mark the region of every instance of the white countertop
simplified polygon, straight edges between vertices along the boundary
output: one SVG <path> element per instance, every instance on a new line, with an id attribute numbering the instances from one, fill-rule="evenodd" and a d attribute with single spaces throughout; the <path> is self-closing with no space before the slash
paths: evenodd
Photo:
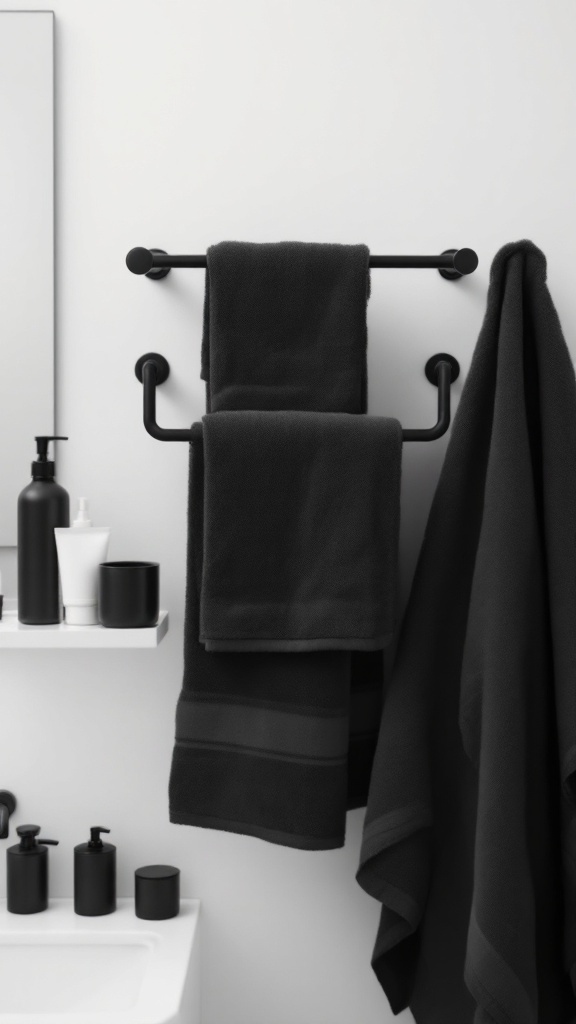
<path id="1" fill-rule="evenodd" d="M 54 899 L 45 912 L 29 915 L 8 914 L 5 899 L 0 902 L 0 1024 L 173 1024 L 195 1024 L 199 1019 L 199 959 L 197 933 L 200 904 L 195 900 L 181 900 L 179 915 L 166 921 L 149 921 L 136 918 L 133 899 L 119 899 L 117 912 L 99 917 L 75 916 L 72 899 Z"/>

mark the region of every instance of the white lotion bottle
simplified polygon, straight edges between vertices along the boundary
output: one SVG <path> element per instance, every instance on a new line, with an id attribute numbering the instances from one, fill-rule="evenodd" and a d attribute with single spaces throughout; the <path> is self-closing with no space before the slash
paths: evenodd
<path id="1" fill-rule="evenodd" d="M 62 601 L 65 608 L 65 620 L 68 625 L 98 625 L 98 587 L 99 565 L 106 560 L 110 534 L 110 527 L 93 527 L 89 516 L 88 499 L 80 497 L 78 501 L 78 512 L 72 526 L 67 528 L 54 528 L 62 593 Z"/>

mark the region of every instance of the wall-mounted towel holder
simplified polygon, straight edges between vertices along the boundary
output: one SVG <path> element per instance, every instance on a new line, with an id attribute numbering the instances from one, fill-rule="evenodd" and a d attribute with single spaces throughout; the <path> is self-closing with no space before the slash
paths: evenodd
<path id="1" fill-rule="evenodd" d="M 467 248 L 444 250 L 441 254 L 429 256 L 371 255 L 369 259 L 370 268 L 437 268 L 441 276 L 449 280 L 455 280 L 474 272 L 478 265 L 478 257 L 474 250 Z M 156 280 L 164 278 L 172 268 L 207 268 L 207 254 L 195 255 L 168 255 L 164 249 L 137 247 L 130 250 L 126 257 L 126 265 L 131 272 L 137 275 L 144 275 L 151 279 Z"/>
<path id="2" fill-rule="evenodd" d="M 169 362 L 159 353 L 147 353 L 139 358 L 135 366 L 135 374 L 143 386 L 143 418 L 145 429 L 155 439 L 163 441 L 191 441 L 198 435 L 190 429 L 162 428 L 156 423 L 156 388 L 167 380 L 170 372 Z M 460 369 L 458 361 L 450 354 L 441 353 L 433 356 L 426 362 L 425 371 L 427 379 L 438 388 L 438 415 L 436 424 L 432 428 L 412 429 L 403 429 L 402 433 L 403 441 L 431 441 L 440 438 L 449 428 L 451 416 L 451 383 L 457 379 Z"/>
<path id="3" fill-rule="evenodd" d="M 193 436 L 191 429 L 161 428 L 156 421 L 156 388 L 168 378 L 170 370 L 169 364 L 165 357 L 156 353 L 147 353 L 138 360 L 135 367 L 136 376 L 143 385 L 143 415 L 145 430 L 154 438 L 165 441 L 191 441 Z M 442 353 L 431 357 L 426 364 L 425 373 L 428 380 L 438 387 L 438 415 L 436 424 L 432 428 L 403 429 L 403 441 L 430 441 L 438 439 L 449 429 L 451 414 L 451 384 L 458 377 L 460 368 L 457 360 L 449 354 Z M 441 254 L 430 256 L 370 255 L 369 262 L 370 268 L 436 268 L 445 279 L 455 280 L 474 272 L 478 264 L 477 254 L 470 248 L 444 250 Z M 166 276 L 172 267 L 181 268 L 207 268 L 207 255 L 169 255 L 163 249 L 135 247 L 126 255 L 126 265 L 132 273 L 158 280 Z"/>

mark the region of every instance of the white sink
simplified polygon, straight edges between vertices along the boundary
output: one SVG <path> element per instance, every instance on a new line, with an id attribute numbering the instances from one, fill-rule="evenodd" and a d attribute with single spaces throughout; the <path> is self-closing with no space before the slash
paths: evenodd
<path id="1" fill-rule="evenodd" d="M 0 1024 L 200 1024 L 198 928 L 199 903 L 183 899 L 179 916 L 166 921 L 144 921 L 135 917 L 133 900 L 120 900 L 117 912 L 103 917 L 85 918 L 74 915 L 72 900 L 54 900 L 47 911 L 36 915 L 15 915 L 7 913 L 5 901 L 0 901 Z"/>

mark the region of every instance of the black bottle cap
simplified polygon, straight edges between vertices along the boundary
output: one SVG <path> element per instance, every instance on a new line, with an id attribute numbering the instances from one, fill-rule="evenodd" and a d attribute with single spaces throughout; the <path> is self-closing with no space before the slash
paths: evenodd
<path id="1" fill-rule="evenodd" d="M 33 479 L 50 479 L 54 477 L 55 467 L 54 461 L 48 460 L 48 445 L 50 441 L 57 440 L 67 440 L 69 437 L 40 435 L 35 437 L 37 449 L 37 459 L 32 462 L 32 475 Z"/>
<path id="2" fill-rule="evenodd" d="M 135 912 L 137 917 L 146 920 L 163 920 L 177 916 L 179 912 L 180 894 L 180 872 L 178 868 L 167 865 L 148 865 L 135 870 Z"/>

